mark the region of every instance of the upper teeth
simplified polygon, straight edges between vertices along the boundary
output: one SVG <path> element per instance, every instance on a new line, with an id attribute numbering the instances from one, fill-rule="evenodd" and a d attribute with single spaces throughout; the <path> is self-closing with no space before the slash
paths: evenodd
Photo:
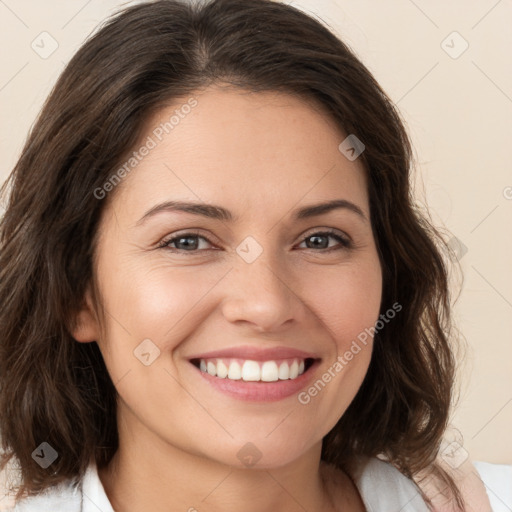
<path id="1" fill-rule="evenodd" d="M 250 360 L 246 360 L 242 361 L 234 359 L 200 359 L 200 369 L 210 375 L 233 380 L 256 381 L 272 382 L 280 380 L 295 379 L 305 371 L 305 361 L 302 359 L 294 359 L 285 361 L 277 362 L 273 360 L 261 362 Z"/>

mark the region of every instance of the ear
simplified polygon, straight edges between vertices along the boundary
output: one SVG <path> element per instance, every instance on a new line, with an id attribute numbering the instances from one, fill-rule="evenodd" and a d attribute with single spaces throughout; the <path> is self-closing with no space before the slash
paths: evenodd
<path id="1" fill-rule="evenodd" d="M 76 316 L 74 327 L 71 331 L 71 333 L 75 340 L 79 342 L 90 342 L 98 340 L 100 333 L 100 325 L 94 308 L 89 286 L 87 287 L 82 308 L 79 311 Z"/>

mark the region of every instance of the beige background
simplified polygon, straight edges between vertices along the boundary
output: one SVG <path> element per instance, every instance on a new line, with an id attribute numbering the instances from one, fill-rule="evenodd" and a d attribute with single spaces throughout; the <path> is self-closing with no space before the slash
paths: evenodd
<path id="1" fill-rule="evenodd" d="M 461 373 L 461 398 L 452 422 L 462 435 L 461 442 L 473 460 L 512 464 L 512 175 L 510 162 L 512 123 L 512 70 L 510 64 L 512 41 L 512 3 L 508 0 L 453 1 L 397 0 L 382 2 L 363 0 L 296 0 L 289 3 L 320 16 L 353 48 L 401 110 L 416 148 L 419 172 L 417 176 L 418 198 L 428 202 L 435 223 L 446 228 L 464 245 L 459 257 L 465 278 L 454 316 L 467 341 L 468 351 Z M 4 179 L 15 163 L 29 129 L 58 75 L 85 38 L 103 20 L 120 6 L 139 2 L 84 0 L 51 1 L 1 0 L 0 5 L 0 41 L 1 45 L 0 94 L 1 121 L 0 128 L 0 179 Z M 31 43 L 51 49 L 52 37 L 59 46 L 48 58 L 41 58 L 31 47 Z"/>

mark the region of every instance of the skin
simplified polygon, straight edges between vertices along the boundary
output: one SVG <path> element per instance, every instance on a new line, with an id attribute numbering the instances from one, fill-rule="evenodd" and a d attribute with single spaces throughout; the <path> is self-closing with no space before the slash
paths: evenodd
<path id="1" fill-rule="evenodd" d="M 371 227 L 365 172 L 359 160 L 349 161 L 337 148 L 346 136 L 321 108 L 293 96 L 213 87 L 193 95 L 199 104 L 126 176 L 109 199 L 101 219 L 94 271 L 104 314 L 89 291 L 73 337 L 79 342 L 97 341 L 119 395 L 117 410 L 120 446 L 110 465 L 98 474 L 116 511 L 243 511 L 364 510 L 359 494 L 348 476 L 340 471 L 330 474 L 320 461 L 321 441 L 344 413 L 362 383 L 370 361 L 372 342 L 368 343 L 307 405 L 300 404 L 296 395 L 275 402 L 253 403 L 230 397 L 211 387 L 187 359 L 193 354 L 242 345 L 262 347 L 288 346 L 315 353 L 320 360 L 313 383 L 346 352 L 359 334 L 378 321 L 382 290 L 382 272 Z M 158 204 L 168 200 L 197 201 L 223 206 L 239 218 L 230 222 L 181 212 L 163 211 L 137 224 L 146 212 Z M 341 198 L 358 205 L 364 217 L 344 207 L 303 220 L 293 219 L 295 208 Z M 198 248 L 191 252 L 179 244 L 158 248 L 160 242 L 191 230 L 199 232 Z M 133 351 L 147 338 L 160 349 L 160 354 L 148 367 L 140 362 Z M 264 251 L 250 264 L 235 251 L 248 235 L 254 238 Z M 142 142 L 188 98 L 158 112 L 148 123 Z M 249 468 L 236 455 L 249 442 L 256 446 L 262 457 Z M 330 236 L 315 242 L 310 236 L 330 228 L 353 243 L 349 249 Z"/>

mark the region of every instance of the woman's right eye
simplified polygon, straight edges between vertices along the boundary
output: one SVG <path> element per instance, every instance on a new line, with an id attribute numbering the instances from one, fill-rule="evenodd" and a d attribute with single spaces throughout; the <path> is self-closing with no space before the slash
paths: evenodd
<path id="1" fill-rule="evenodd" d="M 173 252 L 188 253 L 201 252 L 206 249 L 199 250 L 200 240 L 202 240 L 211 245 L 212 244 L 207 238 L 196 233 L 184 233 L 170 238 L 164 239 L 158 247 L 161 248 L 167 249 Z"/>

